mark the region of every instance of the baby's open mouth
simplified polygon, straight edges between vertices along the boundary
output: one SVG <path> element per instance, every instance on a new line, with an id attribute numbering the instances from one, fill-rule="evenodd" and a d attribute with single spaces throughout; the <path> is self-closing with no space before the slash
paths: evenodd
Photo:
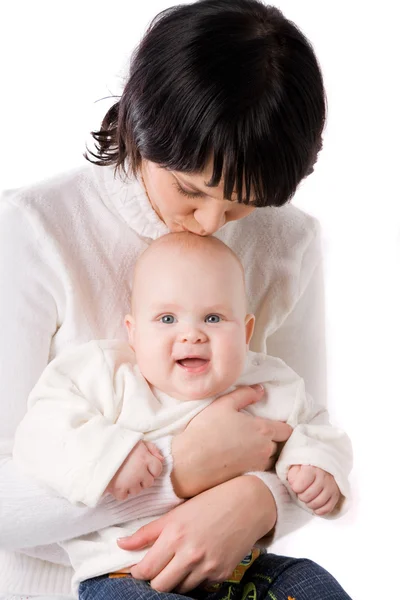
<path id="1" fill-rule="evenodd" d="M 210 360 L 197 357 L 190 357 L 186 358 L 175 361 L 188 372 L 195 373 L 200 373 L 204 372 L 207 368 L 210 362 Z"/>

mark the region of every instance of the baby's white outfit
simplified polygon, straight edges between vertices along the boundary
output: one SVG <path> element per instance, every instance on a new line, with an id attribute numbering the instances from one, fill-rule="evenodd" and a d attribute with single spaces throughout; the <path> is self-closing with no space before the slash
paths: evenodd
<path id="1" fill-rule="evenodd" d="M 182 431 L 191 419 L 215 399 L 180 401 L 150 387 L 140 372 L 135 360 L 135 353 L 125 341 L 108 340 L 90 342 L 70 349 L 56 358 L 47 366 L 28 399 L 28 411 L 17 429 L 14 448 L 14 460 L 28 473 L 71 502 L 96 507 L 110 481 L 132 449 L 141 440 L 159 442 Z M 343 512 L 349 494 L 348 477 L 352 461 L 351 444 L 345 433 L 329 424 L 327 411 L 316 405 L 305 392 L 303 380 L 280 359 L 249 351 L 245 368 L 235 386 L 262 383 L 267 391 L 263 399 L 244 410 L 252 415 L 288 422 L 293 428 L 293 433 L 283 447 L 276 465 L 276 473 L 294 500 L 299 502 L 287 483 L 287 472 L 291 465 L 308 464 L 320 467 L 333 475 L 343 496 L 334 515 Z M 116 545 L 117 538 L 130 535 L 164 512 L 144 490 L 143 495 L 143 515 L 139 518 L 61 543 L 68 554 L 75 572 L 73 583 L 75 590 L 80 581 L 131 566 L 141 560 L 147 550 L 127 552 Z M 254 473 L 266 483 L 274 495 L 282 492 L 275 473 Z M 170 468 L 165 467 L 162 476 L 170 477 Z"/>

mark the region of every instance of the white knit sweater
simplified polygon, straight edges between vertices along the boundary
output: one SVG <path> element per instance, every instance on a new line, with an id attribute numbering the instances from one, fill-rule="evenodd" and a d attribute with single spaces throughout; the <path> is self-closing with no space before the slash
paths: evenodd
<path id="1" fill-rule="evenodd" d="M 71 345 L 95 339 L 126 339 L 122 317 L 129 309 L 131 271 L 136 259 L 150 241 L 166 233 L 166 228 L 152 209 L 141 185 L 135 180 L 127 182 L 115 177 L 112 168 L 89 165 L 30 188 L 6 193 L 0 203 L 0 563 L 0 594 L 69 594 L 72 571 L 56 543 L 139 517 L 145 510 L 142 496 L 119 503 L 107 497 L 97 508 L 77 507 L 48 493 L 18 470 L 11 458 L 15 430 L 26 411 L 27 397 L 49 360 Z M 258 209 L 243 220 L 225 225 L 218 236 L 236 252 L 244 265 L 251 310 L 256 316 L 257 321 L 251 349 L 280 357 L 304 378 L 307 389 L 321 405 L 325 400 L 323 300 L 318 226 L 312 218 L 290 205 L 285 207 Z M 163 513 L 178 502 L 168 476 L 147 491 L 149 501 L 158 503 Z M 302 510 L 294 510 L 294 503 L 283 502 L 279 509 L 279 521 L 289 530 L 299 526 Z M 172 469 L 167 439 L 163 452 L 167 456 L 166 469 Z"/>

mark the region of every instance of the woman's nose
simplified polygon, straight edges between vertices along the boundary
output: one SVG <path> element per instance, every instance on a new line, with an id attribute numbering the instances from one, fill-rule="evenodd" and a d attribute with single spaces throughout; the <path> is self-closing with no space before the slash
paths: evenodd
<path id="1" fill-rule="evenodd" d="M 203 235 L 210 235 L 216 232 L 224 225 L 226 221 L 226 217 L 225 208 L 217 207 L 210 207 L 212 206 L 199 209 L 194 212 L 194 217 L 201 227 Z"/>

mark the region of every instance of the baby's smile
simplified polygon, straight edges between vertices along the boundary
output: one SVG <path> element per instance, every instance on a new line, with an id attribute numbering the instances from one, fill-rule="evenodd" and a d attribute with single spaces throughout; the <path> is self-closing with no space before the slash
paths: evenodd
<path id="1" fill-rule="evenodd" d="M 208 359 L 197 356 L 191 356 L 193 355 L 180 359 L 176 360 L 176 363 L 188 373 L 198 374 L 202 374 L 207 371 L 210 364 L 210 360 Z"/>

